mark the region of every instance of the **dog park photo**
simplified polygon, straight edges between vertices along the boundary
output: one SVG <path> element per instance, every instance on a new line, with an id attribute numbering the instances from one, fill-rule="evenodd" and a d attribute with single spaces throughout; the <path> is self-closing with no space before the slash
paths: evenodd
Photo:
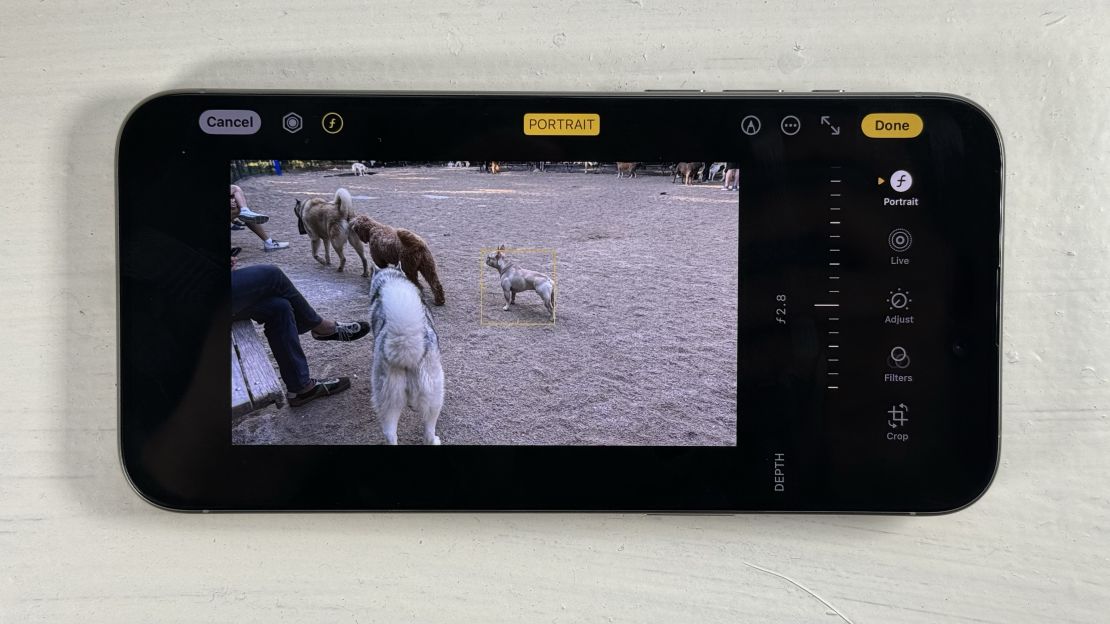
<path id="1" fill-rule="evenodd" d="M 727 446 L 737 445 L 738 177 L 735 163 L 671 163 L 393 162 L 349 161 L 235 161 L 231 162 L 232 332 L 232 442 L 245 445 L 394 444 L 512 445 Z M 259 302 L 245 294 L 264 280 L 271 280 L 280 300 Z"/>

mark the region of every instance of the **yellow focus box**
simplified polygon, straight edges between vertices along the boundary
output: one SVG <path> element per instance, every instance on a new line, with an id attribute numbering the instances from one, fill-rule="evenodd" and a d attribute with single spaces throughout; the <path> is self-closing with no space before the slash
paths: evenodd
<path id="1" fill-rule="evenodd" d="M 869 138 L 889 138 L 900 139 L 917 137 L 923 130 L 923 120 L 917 114 L 909 113 L 873 113 L 865 116 L 861 123 L 861 130 Z"/>
<path id="2" fill-rule="evenodd" d="M 597 136 L 600 132 L 600 114 L 576 113 L 525 113 L 523 120 L 523 130 L 525 135 L 533 135 L 550 136 L 554 135 L 571 136 Z"/>

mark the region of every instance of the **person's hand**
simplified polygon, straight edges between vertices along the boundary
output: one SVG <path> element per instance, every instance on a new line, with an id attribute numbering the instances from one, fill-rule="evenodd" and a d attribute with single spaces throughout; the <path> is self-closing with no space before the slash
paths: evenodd
<path id="1" fill-rule="evenodd" d="M 230 265 L 231 270 L 235 270 L 236 269 L 237 261 L 235 256 L 231 256 L 231 260 Z"/>

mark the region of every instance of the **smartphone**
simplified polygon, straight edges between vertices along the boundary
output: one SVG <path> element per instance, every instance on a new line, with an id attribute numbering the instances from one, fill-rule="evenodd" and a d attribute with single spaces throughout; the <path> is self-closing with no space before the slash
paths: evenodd
<path id="1" fill-rule="evenodd" d="M 773 92 L 570 94 L 219 92 L 162 93 L 137 105 L 121 128 L 117 154 L 120 327 L 120 445 L 123 468 L 141 497 L 172 510 L 502 510 L 732 512 L 945 513 L 975 502 L 993 479 L 999 456 L 1003 152 L 999 131 L 983 108 L 957 95 Z M 221 208 L 225 200 L 246 229 L 230 229 Z M 149 219 L 152 198 L 170 219 Z M 228 245 L 243 248 L 229 270 Z"/>

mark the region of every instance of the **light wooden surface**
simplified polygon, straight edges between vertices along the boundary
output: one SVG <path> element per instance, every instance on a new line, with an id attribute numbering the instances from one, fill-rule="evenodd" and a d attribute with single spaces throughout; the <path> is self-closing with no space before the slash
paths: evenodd
<path id="1" fill-rule="evenodd" d="M 840 622 L 815 596 L 759 567 L 788 576 L 826 600 L 853 622 L 1105 622 L 1110 616 L 1110 358 L 1107 178 L 1110 173 L 1110 6 L 1097 0 L 1030 3 L 989 1 L 664 3 L 656 1 L 528 3 L 476 0 L 436 3 L 244 2 L 23 2 L 6 4 L 0 22 L 0 305 L 4 409 L 0 409 L 0 621 L 166 622 L 185 621 Z M 130 106 L 152 92 L 175 87 L 636 90 L 647 88 L 753 88 L 947 91 L 971 97 L 991 111 L 1005 134 L 1007 167 L 1003 457 L 993 489 L 971 509 L 944 518 L 594 515 L 176 515 L 153 509 L 133 494 L 119 470 L 116 446 L 116 368 L 113 154 L 117 129 Z M 151 197 L 150 218 L 172 220 Z"/>
<path id="2" fill-rule="evenodd" d="M 280 407 L 285 403 L 285 391 L 274 364 L 266 351 L 265 338 L 252 321 L 244 320 L 231 323 L 231 342 L 232 416 L 238 416 L 275 403 Z"/>

